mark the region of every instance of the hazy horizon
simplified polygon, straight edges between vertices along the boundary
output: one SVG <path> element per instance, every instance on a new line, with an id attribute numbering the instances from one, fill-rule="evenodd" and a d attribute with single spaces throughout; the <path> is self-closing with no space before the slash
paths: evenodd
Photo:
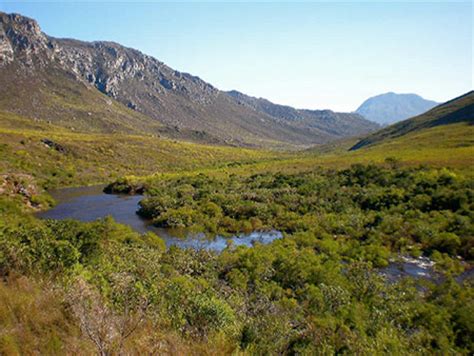
<path id="1" fill-rule="evenodd" d="M 442 102 L 472 90 L 472 4 L 468 2 L 445 3 L 373 2 L 330 3 L 326 2 L 289 4 L 285 3 L 161 3 L 87 2 L 75 3 L 4 2 L 0 6 L 0 11 L 15 12 L 36 19 L 44 32 L 55 37 L 68 37 L 86 41 L 109 40 L 137 49 L 162 61 L 174 69 L 196 75 L 222 90 L 236 90 L 253 96 L 266 98 L 276 103 L 302 108 L 353 111 L 367 98 L 387 92 L 414 93 L 427 99 Z"/>

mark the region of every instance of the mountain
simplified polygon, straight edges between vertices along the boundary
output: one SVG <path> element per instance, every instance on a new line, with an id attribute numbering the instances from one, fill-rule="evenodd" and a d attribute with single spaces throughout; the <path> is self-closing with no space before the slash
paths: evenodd
<path id="1" fill-rule="evenodd" d="M 438 103 L 423 98 L 415 94 L 398 94 L 391 92 L 372 97 L 366 100 L 355 112 L 370 120 L 383 125 L 388 125 L 423 113 L 437 105 Z"/>
<path id="2" fill-rule="evenodd" d="M 298 109 L 288 106 L 276 104 L 266 99 L 253 97 L 234 90 L 226 93 L 236 100 L 237 104 L 249 107 L 258 112 L 264 113 L 273 117 L 278 121 L 283 122 L 291 122 L 293 126 L 311 130 L 316 133 L 319 132 L 322 137 L 327 136 L 335 139 L 350 136 L 357 136 L 374 130 L 377 125 L 358 114 L 354 113 L 339 113 L 328 110 L 318 110 Z"/>
<path id="3" fill-rule="evenodd" d="M 464 123 L 470 126 L 474 125 L 474 90 L 447 102 L 437 106 L 425 113 L 415 117 L 400 122 L 378 131 L 364 138 L 351 148 L 351 150 L 356 150 L 363 147 L 375 145 L 393 139 L 405 136 L 412 133 L 439 126 L 446 126 L 447 130 L 449 125 Z M 441 137 L 437 139 L 443 139 Z"/>
<path id="4" fill-rule="evenodd" d="M 154 58 L 138 51 L 112 42 L 86 42 L 70 39 L 53 38 L 43 33 L 35 20 L 16 14 L 0 13 L 0 110 L 63 126 L 75 131 L 120 132 L 157 135 L 208 142 L 244 146 L 261 146 L 274 147 L 303 146 L 322 143 L 343 137 L 364 134 L 376 129 L 376 125 L 362 119 L 359 115 L 309 111 L 300 115 L 297 120 L 290 117 L 286 118 L 262 108 L 239 104 L 234 96 L 218 89 L 198 77 L 177 71 Z"/>

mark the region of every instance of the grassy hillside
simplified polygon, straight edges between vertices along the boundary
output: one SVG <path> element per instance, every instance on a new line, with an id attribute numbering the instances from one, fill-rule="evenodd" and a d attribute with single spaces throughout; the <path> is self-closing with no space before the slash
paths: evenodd
<path id="1" fill-rule="evenodd" d="M 374 164 L 385 165 L 389 162 L 395 160 L 397 165 L 412 167 L 423 165 L 435 167 L 449 167 L 469 171 L 474 164 L 474 126 L 467 123 L 460 123 L 444 126 L 439 126 L 420 131 L 416 131 L 399 138 L 391 139 L 376 145 L 362 148 L 354 151 L 348 149 L 354 145 L 354 140 L 346 140 L 316 147 L 310 150 L 295 153 L 271 162 L 264 161 L 253 163 L 249 166 L 236 167 L 231 171 L 239 174 L 250 174 L 250 172 L 302 172 L 311 170 L 318 166 L 337 169 L 346 168 L 354 164 Z"/>
<path id="2" fill-rule="evenodd" d="M 422 164 L 439 167 L 470 168 L 474 163 L 474 125 L 467 123 L 458 123 L 449 125 L 438 126 L 418 131 L 414 131 L 397 138 L 388 138 L 376 144 L 355 150 L 347 150 L 354 141 L 345 141 L 340 147 L 334 147 L 332 151 L 320 153 L 314 148 L 312 152 L 315 156 L 309 159 L 324 166 L 343 167 L 353 163 L 383 163 L 388 157 L 395 158 L 402 165 L 414 166 Z"/>
<path id="3" fill-rule="evenodd" d="M 24 117 L 0 111 L 0 135 L 1 141 L 0 150 L 2 158 L 0 162 L 0 173 L 5 174 L 31 174 L 43 187 L 48 187 L 85 184 L 108 181 L 122 175 L 131 173 L 141 175 L 164 171 L 179 171 L 207 167 L 222 166 L 239 161 L 252 161 L 275 158 L 277 153 L 230 147 L 201 145 L 157 137 L 153 134 L 145 135 L 118 133 L 114 134 L 92 133 L 79 133 L 41 121 L 36 122 Z M 48 146 L 43 140 L 50 140 L 53 144 Z"/>
<path id="4" fill-rule="evenodd" d="M 74 81 L 72 77 L 59 68 L 46 68 L 36 71 L 34 75 L 24 73 L 24 69 L 12 64 L 9 71 L 3 70 L 0 76 L 0 110 L 15 113 L 27 118 L 49 122 L 78 131 L 97 132 L 153 132 L 158 133 L 158 129 L 162 126 L 158 120 L 154 120 L 128 108 L 94 89 L 78 81 Z"/>

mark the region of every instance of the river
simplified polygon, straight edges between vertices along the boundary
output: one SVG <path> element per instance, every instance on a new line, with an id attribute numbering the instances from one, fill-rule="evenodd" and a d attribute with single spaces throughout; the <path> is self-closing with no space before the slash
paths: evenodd
<path id="1" fill-rule="evenodd" d="M 164 240 L 167 246 L 177 245 L 184 248 L 205 249 L 219 252 L 226 248 L 231 240 L 234 246 L 246 246 L 251 247 L 256 242 L 267 244 L 284 236 L 280 231 L 260 232 L 255 232 L 248 234 L 242 234 L 230 237 L 216 236 L 210 239 L 203 234 L 188 234 L 183 237 L 179 237 L 170 230 L 153 226 L 149 220 L 145 220 L 136 214 L 139 201 L 144 197 L 140 195 L 130 195 L 108 194 L 103 193 L 103 185 L 62 189 L 50 191 L 57 204 L 54 208 L 36 215 L 41 218 L 58 219 L 74 219 L 82 221 L 91 221 L 111 215 L 117 222 L 128 225 L 140 233 L 150 231 L 154 232 Z M 400 256 L 396 261 L 391 261 L 387 267 L 381 269 L 380 273 L 386 276 L 388 280 L 395 281 L 405 277 L 421 278 L 436 282 L 441 277 L 434 270 L 432 261 L 425 257 L 413 258 L 405 256 Z"/>
<path id="2" fill-rule="evenodd" d="M 267 244 L 284 236 L 279 231 L 259 232 L 253 232 L 249 234 L 241 234 L 230 237 L 216 236 L 210 239 L 203 234 L 189 234 L 183 238 L 169 230 L 153 226 L 150 221 L 142 218 L 136 214 L 139 201 L 144 197 L 140 195 L 130 195 L 108 194 L 103 193 L 103 185 L 94 186 L 58 189 L 49 192 L 58 204 L 50 210 L 38 213 L 37 217 L 61 220 L 66 219 L 75 219 L 81 221 L 91 221 L 111 215 L 117 222 L 128 225 L 138 232 L 143 233 L 149 231 L 154 232 L 164 240 L 167 246 L 176 245 L 184 248 L 189 247 L 197 249 L 202 248 L 219 252 L 226 248 L 230 241 L 236 246 L 251 246 L 256 242 Z"/>

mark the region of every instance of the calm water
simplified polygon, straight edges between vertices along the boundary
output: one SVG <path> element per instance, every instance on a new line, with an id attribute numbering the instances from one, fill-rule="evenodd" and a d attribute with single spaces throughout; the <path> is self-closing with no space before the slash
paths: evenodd
<path id="1" fill-rule="evenodd" d="M 89 187 L 67 188 L 49 192 L 58 203 L 53 209 L 36 214 L 39 218 L 62 219 L 74 219 L 82 221 L 91 221 L 111 215 L 116 221 L 130 226 L 135 230 L 141 233 L 152 231 L 165 240 L 167 246 L 176 245 L 184 247 L 222 251 L 231 240 L 234 246 L 251 246 L 257 242 L 266 244 L 283 237 L 279 231 L 263 232 L 255 232 L 227 238 L 220 236 L 210 239 L 203 234 L 190 234 L 185 238 L 174 236 L 169 230 L 157 228 L 150 224 L 150 221 L 143 219 L 136 214 L 138 203 L 144 197 L 140 195 L 120 195 L 103 193 L 104 186 L 93 186 Z"/>
<path id="2" fill-rule="evenodd" d="M 251 246 L 257 242 L 266 244 L 283 237 L 281 232 L 277 231 L 265 232 L 256 232 L 227 238 L 220 236 L 210 239 L 203 234 L 189 234 L 183 238 L 175 236 L 170 230 L 158 228 L 150 224 L 149 220 L 143 219 L 136 214 L 139 201 L 144 197 L 140 195 L 128 195 L 106 194 L 102 191 L 105 186 L 93 186 L 89 187 L 67 188 L 49 192 L 58 203 L 53 209 L 37 214 L 38 217 L 56 219 L 76 219 L 82 221 L 91 221 L 111 215 L 116 221 L 130 226 L 138 232 L 143 233 L 149 231 L 153 231 L 165 241 L 167 246 L 176 245 L 183 247 L 221 251 L 226 248 L 230 241 L 236 246 Z M 386 267 L 379 271 L 390 280 L 394 281 L 404 277 L 420 278 L 438 281 L 440 276 L 433 269 L 434 263 L 426 257 L 412 258 L 402 256 L 399 260 L 392 262 Z M 468 277 L 472 277 L 472 271 L 468 272 Z"/>

